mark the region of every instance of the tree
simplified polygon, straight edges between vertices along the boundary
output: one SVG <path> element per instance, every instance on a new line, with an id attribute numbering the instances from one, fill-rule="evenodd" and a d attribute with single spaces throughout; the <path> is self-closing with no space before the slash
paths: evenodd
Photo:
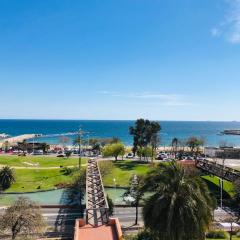
<path id="1" fill-rule="evenodd" d="M 107 199 L 109 210 L 108 209 L 109 216 L 113 216 L 114 210 L 114 204 L 112 200 L 109 196 L 110 195 L 107 195 Z"/>
<path id="2" fill-rule="evenodd" d="M 90 138 L 89 140 L 89 144 L 91 147 L 93 151 L 97 151 L 98 153 L 99 154 L 101 150 L 101 143 L 98 138 Z"/>
<path id="3" fill-rule="evenodd" d="M 117 160 L 119 155 L 123 156 L 125 152 L 125 148 L 123 144 L 121 143 L 112 143 L 114 144 L 109 144 L 104 147 L 103 151 L 103 155 L 104 157 L 108 157 L 112 156 Z"/>
<path id="4" fill-rule="evenodd" d="M 146 119 L 146 134 L 147 142 L 151 145 L 152 149 L 152 154 L 151 159 L 153 164 L 154 157 L 157 147 L 158 146 L 160 142 L 160 137 L 159 139 L 158 133 L 160 132 L 161 128 L 160 124 L 158 122 L 154 121 L 148 122 Z"/>
<path id="5" fill-rule="evenodd" d="M 136 226 L 138 223 L 138 210 L 139 204 L 142 199 L 144 194 L 143 181 L 143 177 L 141 176 L 133 175 L 130 179 L 129 183 L 129 187 L 125 193 L 124 194 L 124 200 L 131 203 L 131 205 L 135 207 L 136 211 L 135 224 Z M 130 200 L 128 200 L 129 198 L 130 196 Z"/>
<path id="6" fill-rule="evenodd" d="M 129 129 L 129 133 L 133 136 L 133 149 L 134 155 L 140 148 L 140 150 L 150 144 L 152 148 L 152 161 L 154 156 L 154 151 L 155 151 L 160 140 L 159 139 L 158 134 L 161 129 L 160 125 L 158 122 L 141 119 L 138 119 L 135 123 L 135 125 L 130 127 Z M 140 158 L 141 160 L 141 155 Z"/>
<path id="7" fill-rule="evenodd" d="M 172 151 L 174 154 L 175 160 L 176 158 L 176 157 L 178 150 L 179 142 L 178 137 L 177 139 L 176 137 L 172 139 L 172 145 L 171 143 L 172 147 Z"/>
<path id="8" fill-rule="evenodd" d="M 39 234 L 43 232 L 45 224 L 44 223 L 43 218 L 41 214 L 40 208 L 35 202 L 31 201 L 27 198 L 20 197 L 13 205 L 6 209 L 5 213 L 3 215 L 0 222 L 0 228 L 2 231 L 11 232 L 11 236 L 12 240 L 16 239 L 16 237 L 20 234 L 25 236 L 25 239 L 29 236 L 33 234 Z"/>
<path id="9" fill-rule="evenodd" d="M 200 146 L 202 146 L 204 145 L 204 140 L 196 137 L 190 137 L 187 141 L 187 145 L 190 149 L 190 150 L 193 154 L 194 150 L 198 155 L 199 151 Z"/>
<path id="10" fill-rule="evenodd" d="M 0 185 L 2 188 L 4 190 L 10 187 L 12 183 L 16 182 L 15 181 L 15 178 L 13 169 L 8 166 L 3 167 L 0 171 Z"/>
<path id="11" fill-rule="evenodd" d="M 146 159 L 148 160 L 149 157 L 152 157 L 152 148 L 148 146 L 147 146 L 143 148 L 139 148 L 137 151 L 137 155 L 140 157 L 144 157 L 144 161 Z"/>
<path id="12" fill-rule="evenodd" d="M 10 146 L 9 141 L 5 141 L 2 143 L 2 147 L 4 150 L 4 152 L 7 152 L 8 151 Z"/>
<path id="13" fill-rule="evenodd" d="M 145 190 L 156 192 L 152 196 L 147 199 L 143 208 L 143 215 L 145 226 L 155 233 L 159 238 L 161 235 L 161 240 L 201 240 L 205 239 L 205 231 L 212 219 L 212 211 L 215 206 L 215 202 L 209 192 L 207 185 L 198 177 L 190 177 L 186 175 L 183 168 L 178 163 L 173 163 L 169 164 L 161 164 L 157 167 L 151 170 L 147 175 L 145 181 Z"/>
<path id="14" fill-rule="evenodd" d="M 66 151 L 65 156 L 66 154 L 67 159 L 68 158 L 71 156 L 72 152 L 70 151 Z"/>
<path id="15" fill-rule="evenodd" d="M 47 153 L 50 148 L 50 145 L 46 143 L 42 143 L 42 149 L 44 153 Z"/>
<path id="16" fill-rule="evenodd" d="M 133 147 L 134 155 L 139 148 L 141 148 L 147 145 L 145 139 L 145 128 L 146 124 L 144 119 L 138 119 L 135 123 L 135 125 L 130 127 L 129 130 L 130 135 L 134 136 L 133 137 Z"/>
<path id="17" fill-rule="evenodd" d="M 26 139 L 25 138 L 22 142 L 18 143 L 18 149 L 20 149 L 24 152 L 23 153 L 27 152 L 28 144 Z"/>

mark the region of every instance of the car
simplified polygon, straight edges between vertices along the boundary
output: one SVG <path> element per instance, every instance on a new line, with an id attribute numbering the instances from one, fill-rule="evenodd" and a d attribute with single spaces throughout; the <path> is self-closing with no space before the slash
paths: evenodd
<path id="1" fill-rule="evenodd" d="M 126 159 L 127 157 L 129 159 L 134 157 L 133 153 L 129 153 L 126 155 Z"/>
<path id="2" fill-rule="evenodd" d="M 163 160 L 168 159 L 168 155 L 166 154 L 161 153 L 161 154 L 158 155 L 156 159 L 159 160 Z"/>

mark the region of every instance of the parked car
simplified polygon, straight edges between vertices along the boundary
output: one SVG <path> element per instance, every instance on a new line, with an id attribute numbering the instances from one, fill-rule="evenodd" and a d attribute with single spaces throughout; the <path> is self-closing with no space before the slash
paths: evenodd
<path id="1" fill-rule="evenodd" d="M 162 154 L 164 153 L 160 154 L 159 154 L 156 159 L 159 160 L 164 160 L 168 159 L 168 155 L 166 154 Z"/>
<path id="2" fill-rule="evenodd" d="M 133 153 L 128 153 L 126 156 L 126 158 L 130 159 L 134 157 Z"/>

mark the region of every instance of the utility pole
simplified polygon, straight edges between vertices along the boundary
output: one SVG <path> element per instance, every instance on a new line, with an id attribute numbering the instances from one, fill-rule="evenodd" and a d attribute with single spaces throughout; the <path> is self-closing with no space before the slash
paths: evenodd
<path id="1" fill-rule="evenodd" d="M 80 127 L 78 133 L 78 137 L 77 142 L 78 146 L 79 150 L 78 148 L 79 156 L 79 169 L 81 169 L 81 159 L 82 161 L 81 157 L 81 155 L 82 145 L 81 147 L 82 136 L 87 133 L 89 133 L 84 131 L 80 128 L 82 127 Z M 88 143 L 89 141 L 89 135 L 88 137 Z"/>

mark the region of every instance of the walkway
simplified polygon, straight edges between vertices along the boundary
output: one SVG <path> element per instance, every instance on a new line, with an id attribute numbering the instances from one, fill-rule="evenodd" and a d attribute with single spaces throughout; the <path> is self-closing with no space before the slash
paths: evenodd
<path id="1" fill-rule="evenodd" d="M 89 161 L 88 159 L 86 178 L 86 223 L 95 226 L 102 225 L 108 223 L 109 218 L 108 213 L 109 206 L 105 195 L 104 189 L 100 172 L 97 161 L 94 159 L 90 159 Z"/>
<path id="2" fill-rule="evenodd" d="M 74 240 L 119 240 L 123 238 L 121 227 L 119 222 L 117 218 L 109 218 L 109 208 L 102 181 L 101 174 L 99 169 L 97 159 L 89 159 L 87 164 L 86 175 L 86 220 L 82 219 L 77 219 L 75 225 L 75 231 Z"/>
<path id="3" fill-rule="evenodd" d="M 214 175 L 222 178 L 229 181 L 233 182 L 240 178 L 240 171 L 236 170 L 232 168 L 228 167 L 222 165 L 205 159 L 201 160 L 197 160 L 195 161 L 196 167 L 202 170 Z"/>

